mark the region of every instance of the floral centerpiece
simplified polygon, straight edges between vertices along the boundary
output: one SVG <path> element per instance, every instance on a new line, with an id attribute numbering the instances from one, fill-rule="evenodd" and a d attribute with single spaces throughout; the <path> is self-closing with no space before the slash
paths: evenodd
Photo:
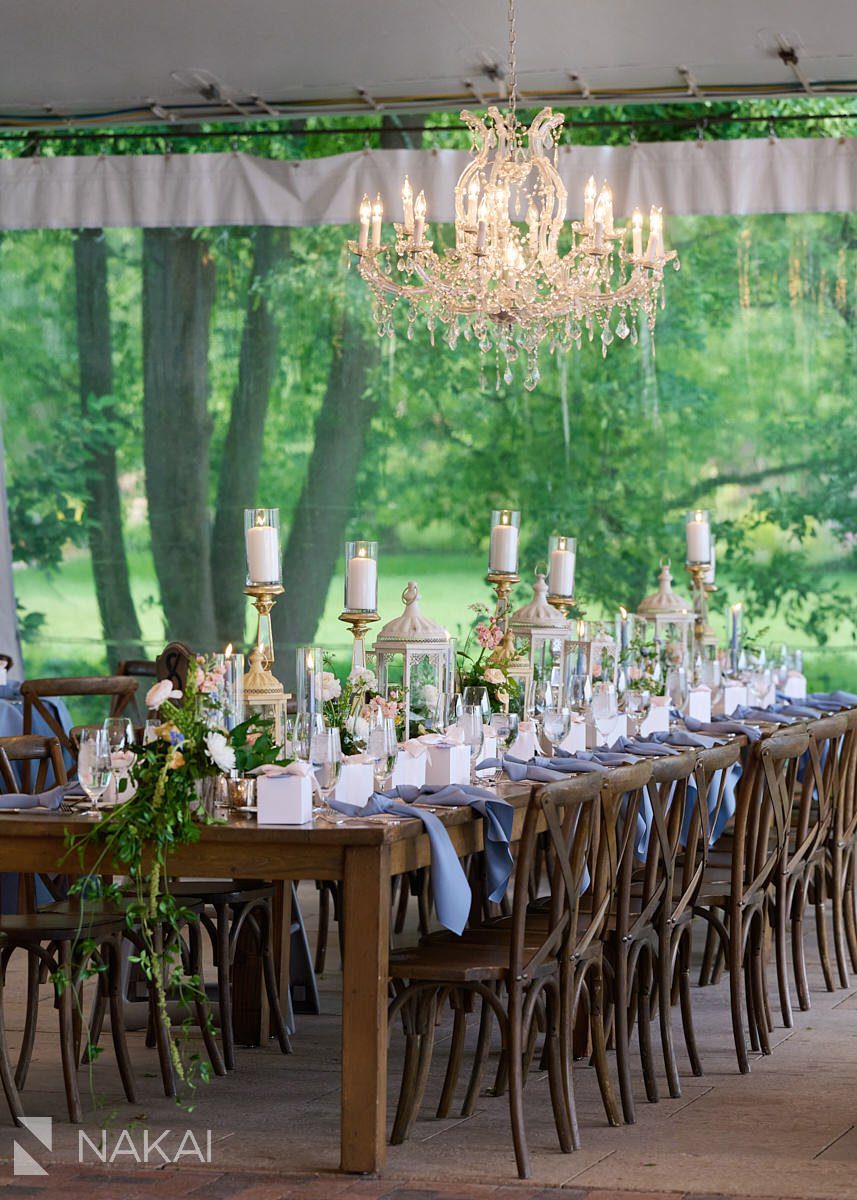
<path id="1" fill-rule="evenodd" d="M 207 802 L 207 787 L 228 772 L 253 769 L 263 763 L 281 761 L 281 751 L 270 736 L 273 722 L 255 714 L 230 732 L 223 726 L 222 672 L 211 660 L 198 659 L 191 663 L 184 693 L 174 690 L 170 681 L 157 682 L 146 695 L 147 708 L 158 711 L 162 722 L 154 728 L 154 738 L 137 748 L 126 779 L 119 780 L 120 803 L 105 812 L 97 824 L 85 836 L 69 836 L 67 858 L 76 856 L 80 875 L 71 888 L 84 906 L 95 897 L 114 902 L 125 910 L 128 925 L 134 927 L 139 948 L 134 960 L 154 988 L 159 1017 L 169 1035 L 171 1060 L 179 1082 L 193 1087 L 197 1079 L 207 1079 L 211 1068 L 195 1054 L 186 1058 L 171 1030 L 166 999 L 178 999 L 190 1013 L 194 1001 L 206 1001 L 201 979 L 182 972 L 179 933 L 184 924 L 197 918 L 170 894 L 169 855 L 175 847 L 197 842 L 202 825 L 214 823 L 213 804 Z M 102 875 L 120 875 L 128 882 L 104 884 Z"/>
<path id="2" fill-rule="evenodd" d="M 505 631 L 485 604 L 471 604 L 470 609 L 477 615 L 462 647 L 456 652 L 456 662 L 459 690 L 473 686 L 486 687 L 492 712 L 497 712 L 516 705 L 520 697 L 520 686 L 517 680 L 509 676 L 507 659 L 502 654 L 505 641 Z"/>
<path id="3" fill-rule="evenodd" d="M 339 729 L 343 754 L 355 754 L 365 749 L 368 730 L 376 714 L 395 720 L 397 735 L 402 735 L 403 715 L 398 701 L 385 699 L 377 690 L 377 677 L 368 667 L 356 667 L 351 670 L 343 685 L 331 669 L 323 671 L 321 684 L 324 719 L 328 727 Z M 332 664 L 327 660 L 328 668 Z"/>
<path id="4" fill-rule="evenodd" d="M 632 639 L 620 654 L 619 663 L 625 670 L 627 688 L 631 690 L 648 692 L 652 696 L 664 695 L 666 674 L 663 660 L 663 651 L 658 640 L 645 641 L 641 639 Z"/>

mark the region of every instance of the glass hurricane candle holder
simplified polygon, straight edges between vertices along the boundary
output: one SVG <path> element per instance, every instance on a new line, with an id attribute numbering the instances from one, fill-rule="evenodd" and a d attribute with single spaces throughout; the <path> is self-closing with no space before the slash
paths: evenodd
<path id="1" fill-rule="evenodd" d="M 686 543 L 687 547 L 686 560 L 688 566 L 704 564 L 708 566 L 711 560 L 711 534 L 708 510 L 695 509 L 688 516 L 686 522 Z"/>
<path id="2" fill-rule="evenodd" d="M 491 520 L 491 530 L 489 550 L 489 575 L 518 576 L 518 547 L 520 520 L 520 512 L 506 509 L 492 511 Z"/>
<path id="3" fill-rule="evenodd" d="M 279 508 L 252 508 L 244 510 L 245 545 L 247 566 L 246 586 L 250 587 L 277 586 L 281 585 L 281 564 L 279 544 Z"/>
<path id="4" fill-rule="evenodd" d="M 356 540 L 345 542 L 344 609 L 346 613 L 376 613 L 378 602 L 378 545 L 377 541 Z"/>
<path id="5" fill-rule="evenodd" d="M 324 667 L 322 649 L 317 646 L 303 646 L 296 649 L 296 695 L 297 711 L 314 717 L 322 713 L 323 696 L 322 692 Z"/>
<path id="6" fill-rule="evenodd" d="M 550 599 L 573 599 L 576 561 L 576 538 L 564 535 L 553 535 L 549 538 L 548 555 L 548 589 Z"/>

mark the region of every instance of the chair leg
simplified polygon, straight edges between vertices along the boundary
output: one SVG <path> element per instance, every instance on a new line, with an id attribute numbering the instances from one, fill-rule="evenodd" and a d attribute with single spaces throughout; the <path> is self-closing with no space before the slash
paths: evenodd
<path id="1" fill-rule="evenodd" d="M 778 877 L 776 885 L 776 898 L 773 906 L 776 968 L 780 1007 L 784 1026 L 790 1029 L 793 1025 L 793 1020 L 788 975 L 787 949 L 788 899 L 787 893 L 788 883 L 785 877 Z M 794 966 L 801 1008 L 805 1007 L 800 992 L 798 957 L 799 953 L 797 946 L 802 947 L 802 913 L 798 895 L 800 888 L 798 883 L 795 889 L 792 907 L 792 941 Z"/>
<path id="2" fill-rule="evenodd" d="M 590 969 L 588 982 L 590 1031 L 592 1039 L 594 1063 L 598 1079 L 599 1087 L 608 1122 L 612 1126 L 619 1127 L 622 1123 L 609 1072 L 604 1024 L 604 983 L 602 962 L 596 960 Z"/>
<path id="3" fill-rule="evenodd" d="M 572 1125 L 563 1078 L 563 1071 L 560 1047 L 559 1032 L 560 1008 L 557 983 L 546 988 L 546 1042 L 548 1058 L 547 1065 L 552 1106 L 559 1144 L 563 1153 L 571 1153 L 574 1148 Z"/>
<path id="4" fill-rule="evenodd" d="M 259 944 L 270 1019 L 282 1054 L 290 1054 L 292 1050 L 287 1027 L 283 1014 L 273 955 L 273 934 L 270 901 L 258 908 L 254 916 L 258 932 Z"/>
<path id="5" fill-rule="evenodd" d="M 149 999 L 149 1024 L 146 1041 L 147 1047 L 151 1037 L 157 1049 L 164 1093 L 167 1098 L 176 1097 L 176 1081 L 169 1044 L 169 1028 L 158 1009 L 158 994 L 154 981 L 147 978 L 146 982 Z M 162 950 L 162 930 L 157 926 L 153 934 L 156 959 Z"/>
<path id="6" fill-rule="evenodd" d="M 851 985 L 848 968 L 843 899 L 842 858 L 841 846 L 835 845 L 830 852 L 830 874 L 834 947 L 836 958 L 840 987 L 847 988 Z M 826 870 L 826 866 L 822 865 L 819 869 Z"/>
<path id="7" fill-rule="evenodd" d="M 330 920 L 331 898 L 329 889 L 324 881 L 320 881 L 318 886 L 319 894 L 318 926 L 314 970 L 317 975 L 323 974 L 325 967 Z"/>
<path id="8" fill-rule="evenodd" d="M 37 954 L 27 952 L 27 992 L 25 1021 L 21 1045 L 15 1075 L 15 1086 L 22 1090 L 25 1086 L 33 1051 L 38 1020 L 39 1000 L 39 984 L 41 965 Z"/>
<path id="9" fill-rule="evenodd" d="M 637 970 L 637 1014 L 638 1038 L 643 1076 L 647 1099 L 651 1103 L 657 1103 L 659 1099 L 659 1091 L 656 1076 L 651 1034 L 652 1020 L 652 987 L 654 975 L 650 950 L 643 950 Z M 664 1010 L 668 1024 L 670 1019 L 668 1006 L 661 1003 L 660 1008 L 660 1024 L 663 1031 Z"/>
<path id="10" fill-rule="evenodd" d="M 188 959 L 186 970 L 189 975 L 196 977 L 199 981 L 193 1000 L 194 1011 L 197 1024 L 200 1029 L 212 1069 L 217 1076 L 225 1076 L 227 1071 L 223 1055 L 217 1041 L 210 1006 L 204 992 L 202 952 L 202 933 L 198 923 L 190 920 L 187 925 L 188 943 Z"/>
<path id="11" fill-rule="evenodd" d="M 107 967 L 106 975 L 99 980 L 99 993 L 106 991 L 109 1004 L 111 1035 L 120 1076 L 127 1100 L 131 1103 L 137 1102 L 133 1070 L 127 1044 L 121 992 L 122 939 L 120 935 L 102 948 Z"/>
<path id="12" fill-rule="evenodd" d="M 628 967 L 627 946 L 618 943 L 616 938 L 615 947 L 614 1011 L 614 1036 L 616 1055 L 616 1062 L 622 1108 L 625 1124 L 635 1124 L 636 1116 L 631 1077 L 628 1020 Z"/>
<path id="13" fill-rule="evenodd" d="M 760 913 L 755 916 L 750 936 L 751 984 L 753 991 L 753 1003 L 761 1052 L 765 1055 L 771 1055 L 771 1048 L 769 1036 L 769 1023 L 765 1014 L 765 984 L 763 966 L 764 914 Z"/>
<path id="14" fill-rule="evenodd" d="M 223 1058 L 227 1071 L 235 1070 L 235 1064 L 231 978 L 231 957 L 229 913 L 227 907 L 218 905 L 216 909 L 217 961 L 217 982 L 220 1032 Z"/>
<path id="15" fill-rule="evenodd" d="M 803 924 L 804 908 L 796 909 L 792 916 L 791 931 L 792 958 L 799 1008 L 803 1011 L 807 1011 L 811 1006 L 811 1001 L 804 949 L 804 935 Z M 792 1023 L 790 1019 L 786 1024 L 790 1026 Z M 785 941 L 785 930 L 782 937 Z"/>
<path id="16" fill-rule="evenodd" d="M 731 922 L 728 941 L 730 1002 L 733 1037 L 740 1072 L 745 1075 L 750 1069 L 743 1026 L 742 1003 L 742 977 L 743 973 L 742 952 L 742 922 L 740 918 Z M 747 997 L 748 1011 L 748 1018 L 751 1018 L 750 1010 L 750 998 L 749 993 Z"/>
<path id="17" fill-rule="evenodd" d="M 72 977 L 72 965 L 71 946 L 69 942 L 60 942 L 58 952 L 58 965 L 63 973 L 63 981 L 54 983 L 56 1003 L 59 1015 L 59 1032 L 61 1056 L 69 1119 L 72 1124 L 81 1124 L 83 1117 L 77 1078 L 78 1059 L 75 1043 L 75 1030 L 76 982 Z"/>
<path id="18" fill-rule="evenodd" d="M 13 1121 L 16 1126 L 20 1125 L 24 1112 L 20 1094 L 12 1070 L 6 1034 L 4 1007 L 6 965 L 9 956 L 5 956 L 0 965 L 0 1080 Z"/>
<path id="19" fill-rule="evenodd" d="M 405 1064 L 399 1101 L 390 1140 L 392 1144 L 402 1144 L 408 1137 L 420 1110 L 427 1083 L 434 1043 L 438 998 L 436 992 L 428 996 L 421 994 L 417 996 L 414 1003 L 403 1010 L 403 1019 L 406 1023 L 406 1045 Z"/>
<path id="20" fill-rule="evenodd" d="M 672 1017 L 670 1003 L 672 988 L 672 962 L 669 941 L 669 935 L 666 931 L 660 938 L 658 961 L 659 1023 L 664 1062 L 670 1098 L 680 1098 L 681 1090 L 672 1032 Z"/>
<path id="21" fill-rule="evenodd" d="M 475 1053 L 470 1078 L 461 1111 L 461 1117 L 468 1117 L 472 1114 L 479 1096 L 485 1061 L 489 1050 L 493 1011 L 489 1002 L 483 996 Z"/>
<path id="22" fill-rule="evenodd" d="M 853 970 L 857 973 L 857 896 L 855 896 L 855 885 L 857 881 L 857 871 L 855 871 L 855 853 L 853 845 L 848 851 L 848 865 L 844 874 L 843 901 L 844 919 L 846 934 Z"/>
<path id="23" fill-rule="evenodd" d="M 825 985 L 828 992 L 833 992 L 835 988 L 829 950 L 826 920 L 826 884 L 825 873 L 823 869 L 819 868 L 815 870 L 814 887 L 814 907 L 818 947 Z"/>
<path id="24" fill-rule="evenodd" d="M 466 1013 L 462 996 L 454 995 L 452 999 L 454 1010 L 453 1028 L 446 1071 L 436 1115 L 440 1119 L 448 1117 L 460 1071 L 466 1031 Z"/>
<path id="25" fill-rule="evenodd" d="M 706 922 L 706 941 L 699 973 L 698 986 L 709 986 L 712 981 L 715 958 L 720 944 L 715 928 L 712 924 Z"/>
<path id="26" fill-rule="evenodd" d="M 690 977 L 692 942 L 692 930 L 689 925 L 679 938 L 678 975 L 682 1025 L 685 1043 L 693 1075 L 699 1077 L 703 1072 L 696 1041 L 693 1017 L 691 984 Z"/>
<path id="27" fill-rule="evenodd" d="M 509 1000 L 508 1023 L 509 1101 L 510 1117 L 518 1176 L 522 1179 L 530 1178 L 531 1172 L 524 1118 L 523 1093 L 524 1082 L 523 1061 L 524 1051 L 522 1021 L 523 998 L 519 990 L 515 989 Z"/>

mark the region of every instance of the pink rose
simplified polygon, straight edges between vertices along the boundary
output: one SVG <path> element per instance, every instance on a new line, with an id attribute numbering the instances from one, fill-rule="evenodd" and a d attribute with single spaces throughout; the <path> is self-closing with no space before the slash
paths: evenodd
<path id="1" fill-rule="evenodd" d="M 146 695 L 146 704 L 148 709 L 158 709 L 167 699 L 181 699 L 181 692 L 173 689 L 172 683 L 169 679 L 159 681 L 150 688 Z"/>

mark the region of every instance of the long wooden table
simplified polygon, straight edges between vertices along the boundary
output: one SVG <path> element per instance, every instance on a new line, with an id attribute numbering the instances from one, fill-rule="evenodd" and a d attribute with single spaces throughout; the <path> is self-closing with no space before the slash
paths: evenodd
<path id="1" fill-rule="evenodd" d="M 341 1169 L 346 1172 L 377 1173 L 383 1169 L 386 1157 L 388 950 L 392 876 L 431 864 L 430 846 L 421 821 L 380 817 L 348 820 L 340 826 L 324 819 L 299 827 L 257 825 L 253 820 L 237 816 L 220 825 L 202 828 L 199 842 L 176 850 L 169 860 L 170 874 L 214 878 L 261 878 L 281 881 L 334 879 L 343 881 L 345 924 L 343 973 L 341 1095 Z M 83 833 L 92 828 L 92 817 L 10 814 L 0 817 L 0 871 L 55 872 L 65 850 L 65 832 Z M 468 808 L 438 809 L 459 857 L 479 851 L 483 845 L 483 821 Z M 497 792 L 516 807 L 512 841 L 520 838 L 530 784 L 500 783 Z M 281 941 L 282 953 L 287 956 L 291 888 L 282 888 L 284 906 Z"/>

